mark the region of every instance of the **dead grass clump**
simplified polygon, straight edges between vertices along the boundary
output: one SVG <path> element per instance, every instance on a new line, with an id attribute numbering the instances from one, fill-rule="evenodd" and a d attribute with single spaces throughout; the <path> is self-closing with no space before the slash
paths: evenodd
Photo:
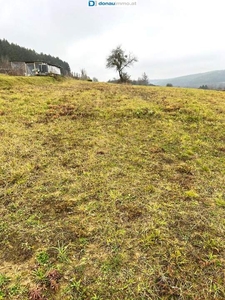
<path id="1" fill-rule="evenodd" d="M 81 108 L 74 105 L 68 104 L 62 104 L 58 105 L 49 105 L 48 111 L 46 113 L 46 120 L 51 120 L 56 119 L 62 117 L 70 117 L 71 119 L 84 118 L 91 117 L 94 115 L 93 111 L 89 111 L 84 108 L 84 109 Z"/>
<path id="2" fill-rule="evenodd" d="M 48 285 L 51 290 L 56 292 L 59 288 L 59 281 L 61 277 L 61 275 L 58 270 L 54 269 L 48 272 L 46 276 L 48 280 Z"/>
<path id="3" fill-rule="evenodd" d="M 43 294 L 44 290 L 45 291 L 44 287 L 40 286 L 37 286 L 33 288 L 29 291 L 29 299 L 32 300 L 46 300 L 46 298 Z"/>

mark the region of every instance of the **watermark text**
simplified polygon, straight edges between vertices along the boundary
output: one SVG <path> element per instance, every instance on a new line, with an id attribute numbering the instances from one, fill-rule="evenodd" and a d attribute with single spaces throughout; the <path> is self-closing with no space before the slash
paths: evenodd
<path id="1" fill-rule="evenodd" d="M 137 2 L 131 1 L 133 2 L 123 1 L 99 1 L 101 2 L 97 1 L 88 1 L 88 6 L 92 7 L 99 6 L 103 6 L 107 7 L 114 6 L 133 6 L 137 5 Z"/>

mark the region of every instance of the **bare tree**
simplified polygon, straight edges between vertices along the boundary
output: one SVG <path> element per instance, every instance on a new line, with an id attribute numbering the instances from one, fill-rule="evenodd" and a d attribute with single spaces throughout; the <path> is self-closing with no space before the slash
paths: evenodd
<path id="1" fill-rule="evenodd" d="M 149 80 L 147 75 L 145 72 L 143 73 L 141 78 L 138 78 L 138 84 L 141 85 L 148 85 L 149 84 Z"/>
<path id="2" fill-rule="evenodd" d="M 85 80 L 87 80 L 89 78 L 85 69 L 83 68 L 82 70 L 81 68 L 81 72 L 80 79 Z"/>
<path id="3" fill-rule="evenodd" d="M 124 69 L 129 67 L 133 65 L 133 63 L 138 61 L 136 57 L 130 53 L 127 55 L 123 49 L 122 50 L 121 46 L 118 46 L 118 47 L 112 50 L 110 55 L 108 56 L 107 61 L 106 67 L 109 68 L 115 68 L 118 73 L 119 73 L 120 81 L 121 83 L 129 81 L 129 76 L 125 71 L 124 73 Z"/>

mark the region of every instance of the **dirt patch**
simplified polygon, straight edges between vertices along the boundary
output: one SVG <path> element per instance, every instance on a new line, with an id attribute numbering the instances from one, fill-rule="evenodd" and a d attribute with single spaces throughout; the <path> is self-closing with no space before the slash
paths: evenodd
<path id="1" fill-rule="evenodd" d="M 14 232 L 10 234 L 9 234 L 7 238 L 7 241 L 2 241 L 0 245 L 1 245 L 1 254 L 2 258 L 6 261 L 11 261 L 16 263 L 20 263 L 30 259 L 32 257 L 35 239 L 27 234 L 26 235 L 20 234 L 17 233 L 19 232 Z"/>

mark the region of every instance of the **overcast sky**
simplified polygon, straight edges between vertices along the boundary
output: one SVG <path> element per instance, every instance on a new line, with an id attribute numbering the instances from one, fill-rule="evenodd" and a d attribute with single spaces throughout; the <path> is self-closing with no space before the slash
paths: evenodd
<path id="1" fill-rule="evenodd" d="M 133 79 L 137 79 L 144 71 L 152 79 L 166 78 L 221 69 L 225 69 L 225 40 L 224 36 L 225 22 L 225 0 L 136 0 L 136 4 L 131 6 L 113 6 L 109 7 L 101 6 L 90 7 L 87 0 L 0 0 L 0 39 L 6 39 L 21 46 L 58 57 L 69 63 L 72 71 L 79 72 L 81 68 L 85 68 L 90 77 L 96 77 L 101 81 L 106 81 L 114 77 L 118 77 L 115 71 L 106 69 L 106 58 L 112 49 L 121 44 L 123 49 L 136 55 L 139 61 L 127 71 Z M 135 0 L 114 0 L 118 1 L 127 1 L 134 2 Z"/>

